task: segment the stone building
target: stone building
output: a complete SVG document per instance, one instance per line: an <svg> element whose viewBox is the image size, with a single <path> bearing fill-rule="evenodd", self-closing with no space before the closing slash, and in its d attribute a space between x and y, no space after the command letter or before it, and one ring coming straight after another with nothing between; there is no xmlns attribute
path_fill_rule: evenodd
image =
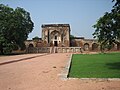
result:
<svg viewBox="0 0 120 90"><path fill-rule="evenodd" d="M93 39L86 39L83 37L75 37L74 39L70 39L70 30L71 32L70 25L68 24L44 24L41 26L42 30L42 38L35 40L29 40L25 42L25 44L27 48L30 47L39 47L39 51L40 50L43 50L41 49L40 48L44 48L42 49L46 50L45 47L46 47L48 51L48 48L50 52L50 47L55 47L59 50L56 51L60 52L58 51L62 52L73 51L71 52L78 50L79 52L81 48L84 51L99 51L100 49L99 42L98 44L97 40ZM120 50L120 43L116 44L114 44L112 50Z"/></svg>
<svg viewBox="0 0 120 90"><path fill-rule="evenodd" d="M51 46L62 47L69 47L70 45L70 28L69 24L48 24L46 25L42 25L42 39L46 45L46 46L50 46L51 48Z"/></svg>

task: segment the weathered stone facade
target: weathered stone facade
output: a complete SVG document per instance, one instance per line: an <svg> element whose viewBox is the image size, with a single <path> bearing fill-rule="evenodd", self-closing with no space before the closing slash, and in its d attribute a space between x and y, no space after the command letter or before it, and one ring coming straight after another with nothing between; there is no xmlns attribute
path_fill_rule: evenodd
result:
<svg viewBox="0 0 120 90"><path fill-rule="evenodd" d="M82 53L83 52L81 48L82 47L30 47L26 49L26 52L29 53Z"/></svg>
<svg viewBox="0 0 120 90"><path fill-rule="evenodd" d="M86 39L83 37L77 37L71 41L71 43L74 45L70 45L76 47L80 47L85 51L100 51L100 46L97 40L95 39ZM110 50L115 51L116 51L120 50L120 43L116 44L113 44L112 49ZM106 48L106 50L107 50L107 49Z"/></svg>
<svg viewBox="0 0 120 90"><path fill-rule="evenodd" d="M62 47L69 47L70 45L70 38L69 40L70 36L70 28L69 24L50 24L46 25L42 25L42 39L46 45L46 46L50 46L51 48L51 46Z"/></svg>
<svg viewBox="0 0 120 90"><path fill-rule="evenodd" d="M97 41L98 40L92 39L86 39L83 37L78 37L74 39L70 42L74 45L72 46L76 45L74 46L77 47L75 46L80 47L85 51L98 51L99 49L99 45Z"/></svg>
<svg viewBox="0 0 120 90"><path fill-rule="evenodd" d="M41 26L42 28L42 39L34 40L29 40L25 42L26 47L28 48L27 50L32 53L33 52L39 53L40 52L50 52L48 53L55 52L61 53L66 52L74 52L91 51L98 51L100 50L100 46L98 42L96 41L98 40L92 39L86 39L83 37L77 37L71 40L70 39L70 25L68 24L45 24ZM112 50L120 50L120 43L116 44L114 44Z"/></svg>

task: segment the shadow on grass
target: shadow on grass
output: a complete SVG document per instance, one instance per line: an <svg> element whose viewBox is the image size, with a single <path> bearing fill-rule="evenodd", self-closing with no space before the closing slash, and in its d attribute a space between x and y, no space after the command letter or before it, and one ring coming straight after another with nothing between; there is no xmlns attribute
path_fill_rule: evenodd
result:
<svg viewBox="0 0 120 90"><path fill-rule="evenodd" d="M9 61L1 63L0 62L0 66L3 65L4 65L17 62L24 61L38 57L47 55L49 54L44 54L42 55L38 55L30 57L19 59Z"/></svg>
<svg viewBox="0 0 120 90"><path fill-rule="evenodd" d="M109 69L113 69L120 70L120 62L117 62L113 63L109 63L105 64L107 65Z"/></svg>

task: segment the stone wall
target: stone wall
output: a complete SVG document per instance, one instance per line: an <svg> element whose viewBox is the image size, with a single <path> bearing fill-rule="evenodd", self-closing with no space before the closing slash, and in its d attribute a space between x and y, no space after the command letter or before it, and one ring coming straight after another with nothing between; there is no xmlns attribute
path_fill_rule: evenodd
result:
<svg viewBox="0 0 120 90"><path fill-rule="evenodd" d="M55 53L82 53L83 52L81 48L79 47L55 47Z"/></svg>
<svg viewBox="0 0 120 90"><path fill-rule="evenodd" d="M50 53L51 48L49 47L30 47L26 49L26 53Z"/></svg>
<svg viewBox="0 0 120 90"><path fill-rule="evenodd" d="M79 47L30 47L26 49L26 53L82 53L82 49Z"/></svg>
<svg viewBox="0 0 120 90"><path fill-rule="evenodd" d="M44 43L46 42L41 40L37 41L29 40L25 42L27 50L26 51L30 53L48 53L46 52L50 53L53 52L51 53L55 52L53 53L57 52L58 53L73 52L71 53L76 52L77 52L77 49L79 53L81 48L82 51L100 51L100 46L97 42L97 40L91 39L73 39L76 41L72 42L73 46L74 47L60 47L62 46L55 47L53 46L49 47ZM120 44L114 44L112 49L110 50L115 51L119 51L120 49ZM107 52L107 49L106 50ZM55 50L57 51L54 51Z"/></svg>

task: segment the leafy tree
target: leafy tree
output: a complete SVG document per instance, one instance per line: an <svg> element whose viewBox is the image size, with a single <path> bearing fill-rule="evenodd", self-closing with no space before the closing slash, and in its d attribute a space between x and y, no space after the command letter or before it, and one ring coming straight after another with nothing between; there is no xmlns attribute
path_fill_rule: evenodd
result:
<svg viewBox="0 0 120 90"><path fill-rule="evenodd" d="M37 41L41 39L37 36L33 37L35 38L31 38L36 41Z"/></svg>
<svg viewBox="0 0 120 90"><path fill-rule="evenodd" d="M110 13L108 12L105 13L104 16L100 17L96 24L93 26L96 30L95 31L93 34L94 38L97 38L99 43L100 43L100 47L101 51L105 51L104 50L106 47L109 51L111 49L113 44L118 43L120 43L120 1L118 0L112 0L116 2L114 6L113 7L113 8Z"/></svg>
<svg viewBox="0 0 120 90"><path fill-rule="evenodd" d="M5 52L10 53L14 48L14 46L16 46L22 49L26 48L25 47L24 41L28 38L28 34L31 32L32 32L34 24L33 23L30 17L30 16L29 12L26 11L22 8L18 7L15 9L11 8L8 6L6 6L2 4L0 4L0 50L2 54L7 53Z"/></svg>
<svg viewBox="0 0 120 90"><path fill-rule="evenodd" d="M75 46L73 47L77 46L75 39L76 37L74 35L70 35L70 46Z"/></svg>
<svg viewBox="0 0 120 90"><path fill-rule="evenodd" d="M74 35L70 35L70 40L75 39L75 36Z"/></svg>

